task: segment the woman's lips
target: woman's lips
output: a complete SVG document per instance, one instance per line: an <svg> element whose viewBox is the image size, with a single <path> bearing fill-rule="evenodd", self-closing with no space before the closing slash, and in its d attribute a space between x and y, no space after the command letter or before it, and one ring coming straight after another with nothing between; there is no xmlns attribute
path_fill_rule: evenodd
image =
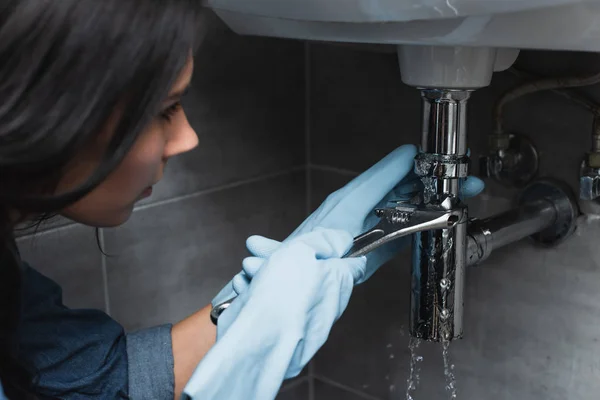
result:
<svg viewBox="0 0 600 400"><path fill-rule="evenodd" d="M141 198L146 198L152 195L153 189L153 187L151 186L147 188L141 193Z"/></svg>

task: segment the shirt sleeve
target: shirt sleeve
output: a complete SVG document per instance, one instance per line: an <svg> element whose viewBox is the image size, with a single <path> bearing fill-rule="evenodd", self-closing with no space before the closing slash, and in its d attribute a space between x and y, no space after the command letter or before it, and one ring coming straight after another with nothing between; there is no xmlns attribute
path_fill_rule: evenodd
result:
<svg viewBox="0 0 600 400"><path fill-rule="evenodd" d="M171 325L168 324L131 333L127 335L127 347L129 371L129 393L132 400L145 399L170 400L174 398L174 360L172 350Z"/></svg>
<svg viewBox="0 0 600 400"><path fill-rule="evenodd" d="M102 311L87 309L70 309L62 304L62 289L54 282L24 263L23 270L23 307L21 324L17 337L18 356L37 373L33 384L37 395L42 398L59 398L64 400L97 399L169 400L174 399L174 364L172 351L171 324L164 325L126 334L123 327Z"/></svg>
<svg viewBox="0 0 600 400"><path fill-rule="evenodd" d="M102 311L87 309L76 310L67 308L62 302L62 290L56 283L24 264L22 271L22 317L16 339L16 350L20 359L35 372L33 387L36 395L42 399L57 398L66 400L101 399L128 399L128 361L124 328Z"/></svg>

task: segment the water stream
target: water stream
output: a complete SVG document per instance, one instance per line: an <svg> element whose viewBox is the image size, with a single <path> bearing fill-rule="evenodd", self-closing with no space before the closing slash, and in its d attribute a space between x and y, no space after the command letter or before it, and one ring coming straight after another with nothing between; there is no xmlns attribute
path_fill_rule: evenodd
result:
<svg viewBox="0 0 600 400"><path fill-rule="evenodd" d="M420 382L421 363L423 362L423 356L418 354L419 347L422 342L420 339L411 338L409 342L409 348L411 356L410 361L410 370L406 388L406 400L416 400L413 396L415 391L418 389ZM442 353L445 382L445 389L448 394L448 398L451 400L457 399L457 391L456 378L454 374L455 365L453 364L449 353L450 341L442 341Z"/></svg>
<svg viewBox="0 0 600 400"><path fill-rule="evenodd" d="M446 384L445 388L447 392L448 391L450 399L456 399L457 397L456 379L453 372L455 366L451 362L449 352L450 341L443 341L443 348L442 352L444 368L444 373Z"/></svg>
<svg viewBox="0 0 600 400"><path fill-rule="evenodd" d="M420 381L420 366L419 364L423 361L423 357L418 355L417 351L421 343L420 339L413 338L411 337L409 341L409 347L411 355L410 364L410 369L409 378L407 379L406 400L414 400L411 394L413 392L417 389Z"/></svg>

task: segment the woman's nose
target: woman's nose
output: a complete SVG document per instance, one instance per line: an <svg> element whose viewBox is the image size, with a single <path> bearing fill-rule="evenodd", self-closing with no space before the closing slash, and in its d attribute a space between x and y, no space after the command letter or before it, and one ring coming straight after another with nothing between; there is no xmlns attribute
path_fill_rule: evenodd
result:
<svg viewBox="0 0 600 400"><path fill-rule="evenodd" d="M194 128L190 125L188 120L184 113L178 126L174 128L166 145L164 157L169 158L182 153L188 152L198 146L199 140Z"/></svg>

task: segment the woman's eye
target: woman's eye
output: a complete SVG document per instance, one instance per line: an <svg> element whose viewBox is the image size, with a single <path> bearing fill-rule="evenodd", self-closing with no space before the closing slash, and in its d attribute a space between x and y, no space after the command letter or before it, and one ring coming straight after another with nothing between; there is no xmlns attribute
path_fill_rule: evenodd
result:
<svg viewBox="0 0 600 400"><path fill-rule="evenodd" d="M177 102L167 108L160 114L161 118L162 118L167 121L170 122L173 116L180 110L182 106L181 102Z"/></svg>

